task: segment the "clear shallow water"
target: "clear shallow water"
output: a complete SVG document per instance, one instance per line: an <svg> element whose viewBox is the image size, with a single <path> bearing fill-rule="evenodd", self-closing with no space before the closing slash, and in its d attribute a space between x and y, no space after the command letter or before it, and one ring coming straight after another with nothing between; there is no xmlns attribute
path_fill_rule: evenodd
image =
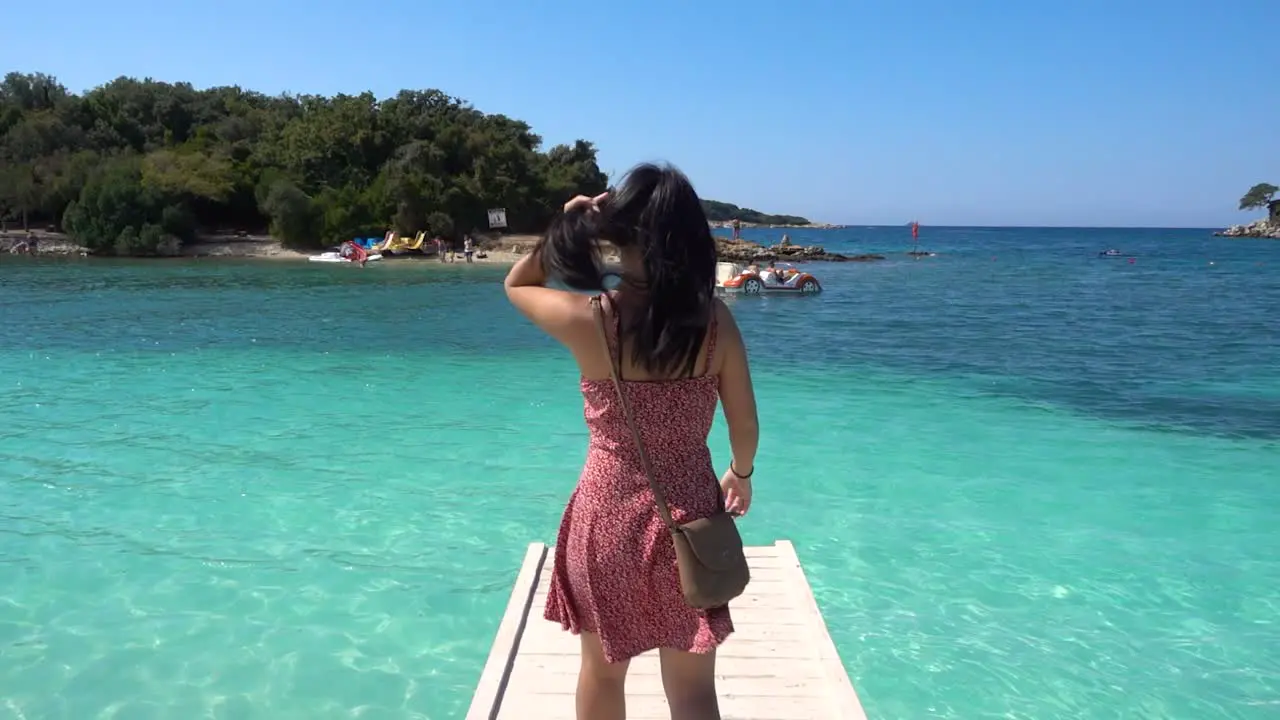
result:
<svg viewBox="0 0 1280 720"><path fill-rule="evenodd" d="M550 540L586 450L571 361L505 306L494 267L371 266L365 270L272 263L1 262L0 285L0 718L454 718L463 714L527 541ZM822 297L745 299L733 305L750 344L765 425L755 511L744 528L749 543L793 539L867 711L876 718L1272 718L1280 708L1280 532L1274 518L1280 487L1280 243L1209 238L1204 231L922 229L922 245L942 253L929 261L816 266L829 289ZM853 229L819 236L833 250L902 251L906 229ZM1093 257L1106 246L1137 254L1135 262ZM723 463L728 445L718 426L712 450Z"/></svg>

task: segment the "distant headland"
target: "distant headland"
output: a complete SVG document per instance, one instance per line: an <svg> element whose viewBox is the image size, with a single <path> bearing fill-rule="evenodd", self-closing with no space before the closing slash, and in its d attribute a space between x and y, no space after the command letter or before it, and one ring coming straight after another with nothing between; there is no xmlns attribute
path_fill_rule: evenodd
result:
<svg viewBox="0 0 1280 720"><path fill-rule="evenodd" d="M748 225L765 226L777 225L782 226L807 226L811 224L809 220L801 216L768 214L749 208L744 208L725 202L703 199L701 205L709 221L716 223L729 223L735 220L742 224Z"/></svg>
<svg viewBox="0 0 1280 720"><path fill-rule="evenodd" d="M1239 201L1239 210L1250 210L1267 209L1268 217L1247 224L1233 225L1224 230L1213 234L1224 237L1243 237L1280 239L1280 201L1275 198L1280 188L1270 183L1259 183L1252 187Z"/></svg>
<svg viewBox="0 0 1280 720"><path fill-rule="evenodd" d="M836 229L844 226L813 222L801 216L768 214L749 208L744 208L728 203L712 200L702 200L703 209L713 227L729 227L736 221L741 227L802 228Z"/></svg>

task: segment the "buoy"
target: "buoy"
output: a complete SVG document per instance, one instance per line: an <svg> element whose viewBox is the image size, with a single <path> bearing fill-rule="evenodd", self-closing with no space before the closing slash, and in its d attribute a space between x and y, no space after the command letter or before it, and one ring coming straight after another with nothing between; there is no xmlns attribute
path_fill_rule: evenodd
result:
<svg viewBox="0 0 1280 720"><path fill-rule="evenodd" d="M1129 258L1128 260L1129 264L1135 264L1136 260L1133 258Z"/></svg>

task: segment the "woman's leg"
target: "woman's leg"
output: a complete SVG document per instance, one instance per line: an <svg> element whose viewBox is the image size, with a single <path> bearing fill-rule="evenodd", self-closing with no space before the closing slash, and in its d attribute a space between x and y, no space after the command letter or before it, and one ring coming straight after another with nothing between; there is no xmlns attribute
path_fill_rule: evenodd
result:
<svg viewBox="0 0 1280 720"><path fill-rule="evenodd" d="M661 675L664 689L671 711L672 720L719 720L720 716L715 687L715 652L699 654L664 648L660 650Z"/></svg>
<svg viewBox="0 0 1280 720"><path fill-rule="evenodd" d="M605 658L598 634L585 632L580 634L582 654L582 659L576 696L577 720L625 720L625 680L630 660L610 664Z"/></svg>

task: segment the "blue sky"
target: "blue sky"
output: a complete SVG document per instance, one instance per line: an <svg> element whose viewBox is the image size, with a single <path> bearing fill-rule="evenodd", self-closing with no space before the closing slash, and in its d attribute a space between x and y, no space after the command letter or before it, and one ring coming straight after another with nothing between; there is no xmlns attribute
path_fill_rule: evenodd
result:
<svg viewBox="0 0 1280 720"><path fill-rule="evenodd" d="M831 222L1014 225L1215 226L1250 218L1234 210L1239 197L1255 182L1280 183L1280 94L1275 92L1276 50L1271 38L1280 26L1280 0L882 0L561 2L524 0L336 2L329 0L182 2L67 0L54 4L7 2L0 69L49 72L78 92L123 75L279 92L392 94L401 88L438 88L487 110L527 120L549 145L584 137L598 144L603 169L620 172L642 160L669 160L687 171L704 197Z"/></svg>

